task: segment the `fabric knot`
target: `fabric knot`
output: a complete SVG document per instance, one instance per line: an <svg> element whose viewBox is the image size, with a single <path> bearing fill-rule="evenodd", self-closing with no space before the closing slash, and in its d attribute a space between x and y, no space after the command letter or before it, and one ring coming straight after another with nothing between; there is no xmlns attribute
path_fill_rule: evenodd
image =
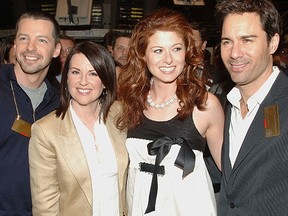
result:
<svg viewBox="0 0 288 216"><path fill-rule="evenodd" d="M155 164L155 168L153 174L150 190L149 197L148 205L146 209L145 214L150 212L155 211L156 198L157 196L158 188L157 171L159 166L162 161L169 152L172 145L177 144L181 146L178 154L174 164L178 167L183 170L182 178L183 179L193 171L195 166L195 155L193 149L199 150L200 148L203 152L203 148L202 144L196 145L189 142L184 138L171 138L166 136L160 138L155 141L148 143L147 147L149 155L156 155Z"/></svg>

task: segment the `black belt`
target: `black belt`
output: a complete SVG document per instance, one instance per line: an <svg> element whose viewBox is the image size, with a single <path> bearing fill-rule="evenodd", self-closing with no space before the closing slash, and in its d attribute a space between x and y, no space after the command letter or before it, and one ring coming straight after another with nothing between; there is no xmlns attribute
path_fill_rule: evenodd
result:
<svg viewBox="0 0 288 216"><path fill-rule="evenodd" d="M174 163L176 166L183 170L182 178L184 178L192 172L193 172L195 164L195 155L193 149L201 151L204 151L205 145L198 143L192 143L183 138L175 138L163 137L151 142L147 146L149 155L156 155L155 165L150 166L151 164L145 165L148 163L142 163L140 166L140 171L143 164L145 168L149 172L153 173L149 196L149 199L145 214L150 212L155 211L155 207L157 194L158 190L158 185L157 174L163 174L159 172L163 172L164 176L165 172L164 166L160 166L161 162L169 152L172 145L177 144L181 146L180 150ZM141 170L144 171L146 170Z"/></svg>
<svg viewBox="0 0 288 216"><path fill-rule="evenodd" d="M157 169L156 166L154 164L144 163L146 162L141 162L140 164L139 162L140 171L144 172L153 173L155 172L156 174L165 175L165 167L163 166L158 166ZM156 167L156 170L155 169Z"/></svg>

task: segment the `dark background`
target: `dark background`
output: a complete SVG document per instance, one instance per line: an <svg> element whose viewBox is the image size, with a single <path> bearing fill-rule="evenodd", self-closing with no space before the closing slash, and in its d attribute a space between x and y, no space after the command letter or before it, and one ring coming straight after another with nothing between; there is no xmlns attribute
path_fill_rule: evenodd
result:
<svg viewBox="0 0 288 216"><path fill-rule="evenodd" d="M222 0L204 0L206 6L184 6L174 5L173 0L93 0L91 24L84 26L62 26L61 28L64 33L79 39L92 39L96 41L101 41L105 33L111 29L117 29L125 31L131 31L137 22L155 9L164 7L180 11L191 20L203 23L207 29L209 37L208 46L213 47L218 43L220 32L216 24L214 16L214 9L217 2ZM52 14L56 15L57 0L0 0L0 38L13 33L16 21L21 14L26 11L37 10L44 10L48 11ZM285 29L288 30L288 0L272 0L279 11L283 19Z"/></svg>

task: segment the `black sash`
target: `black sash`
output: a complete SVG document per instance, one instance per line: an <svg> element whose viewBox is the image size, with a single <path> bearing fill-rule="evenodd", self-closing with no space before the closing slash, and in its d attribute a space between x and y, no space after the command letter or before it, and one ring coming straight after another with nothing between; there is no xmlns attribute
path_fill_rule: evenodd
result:
<svg viewBox="0 0 288 216"><path fill-rule="evenodd" d="M156 155L156 158L154 167L149 169L149 170L153 171L153 175L150 189L148 205L146 209L145 214L150 212L155 211L155 207L157 194L158 190L158 185L157 174L166 174L161 172L164 168L163 166L159 166L161 162L169 152L172 145L177 144L181 146L180 150L174 163L176 166L183 170L182 178L183 179L193 171L195 166L195 155L192 149L198 150L203 152L205 148L205 144L202 142L197 143L193 143L188 141L184 138L170 138L165 136L160 138L155 141L151 142L147 145L149 155ZM144 171L148 171L144 168L146 170L139 170Z"/></svg>

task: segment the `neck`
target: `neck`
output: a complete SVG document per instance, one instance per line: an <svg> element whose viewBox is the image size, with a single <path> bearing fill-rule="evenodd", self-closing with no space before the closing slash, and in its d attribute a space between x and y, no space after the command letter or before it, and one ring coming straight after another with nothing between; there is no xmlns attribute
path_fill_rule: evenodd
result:
<svg viewBox="0 0 288 216"><path fill-rule="evenodd" d="M14 68L16 78L18 83L23 86L27 88L34 89L36 89L40 87L44 81L48 71L48 67L43 70L33 74L29 74L24 72L19 65L20 64L16 64Z"/></svg>
<svg viewBox="0 0 288 216"><path fill-rule="evenodd" d="M72 104L73 109L78 116L84 124L94 124L98 119L100 110L100 106L98 102L98 101L93 104L85 106L81 105L74 100L72 98L71 106Z"/></svg>

